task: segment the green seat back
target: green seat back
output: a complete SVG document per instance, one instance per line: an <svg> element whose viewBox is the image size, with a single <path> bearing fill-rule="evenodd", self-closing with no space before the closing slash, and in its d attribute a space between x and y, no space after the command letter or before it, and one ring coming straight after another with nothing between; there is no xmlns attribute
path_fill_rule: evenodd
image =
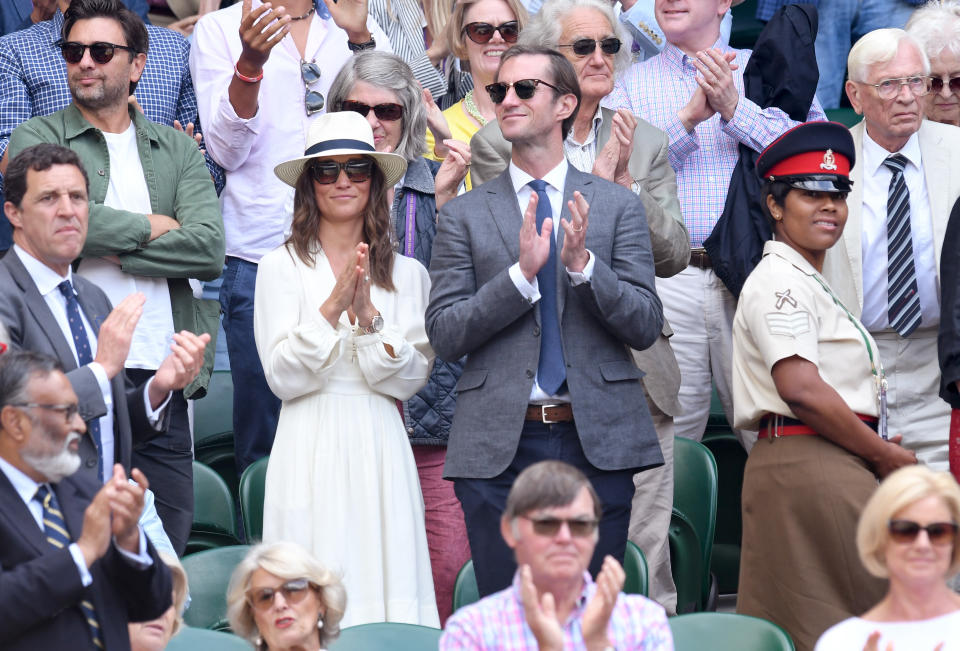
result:
<svg viewBox="0 0 960 651"><path fill-rule="evenodd" d="M755 19L758 0L746 0L732 9L733 19L730 38L731 47L742 49L752 49L765 25L762 21Z"/></svg>
<svg viewBox="0 0 960 651"><path fill-rule="evenodd" d="M677 614L695 612L703 609L702 583L704 575L700 543L693 525L682 513L674 510L672 514L668 537L670 551L672 575L677 589Z"/></svg>
<svg viewBox="0 0 960 651"><path fill-rule="evenodd" d="M623 592L627 594L639 594L644 596L648 596L648 569L644 554L640 548L635 544L628 540L626 545L625 556L623 566L626 575Z"/></svg>
<svg viewBox="0 0 960 651"><path fill-rule="evenodd" d="M788 634L776 624L763 619L731 613L711 613L688 614L670 618L669 623L673 635L675 651L702 651L706 649L713 651L794 651L794 645Z"/></svg>
<svg viewBox="0 0 960 651"><path fill-rule="evenodd" d="M700 443L676 436L674 450L674 509L683 514L693 526L699 540L701 549L702 587L701 603L706 604L710 590L710 566L716 523L718 484L717 467L713 456L707 447Z"/></svg>
<svg viewBox="0 0 960 651"><path fill-rule="evenodd" d="M243 559L251 547L247 545L226 546L184 556L181 560L188 577L190 588L191 603L184 615L184 621L188 626L211 629L228 629L226 594L230 578L235 568Z"/></svg>
<svg viewBox="0 0 960 651"><path fill-rule="evenodd" d="M710 449L716 461L718 473L718 492L717 519L711 561L711 569L717 577L719 592L723 594L737 593L740 549L742 529L741 506L741 495L744 471L747 454L734 433L729 431L722 434L714 434L704 437L703 444Z"/></svg>
<svg viewBox="0 0 960 651"><path fill-rule="evenodd" d="M841 107L833 109L826 109L825 113L828 120L838 122L848 127L852 127L862 120L863 116L856 113L854 109L847 107Z"/></svg>
<svg viewBox="0 0 960 651"><path fill-rule="evenodd" d="M172 638L167 646L165 651L250 651L251 647L249 642L235 635L229 633L185 626Z"/></svg>
<svg viewBox="0 0 960 651"><path fill-rule="evenodd" d="M239 490L240 508L247 541L260 541L262 537L265 478L269 457L265 457L253 463L245 469L240 479Z"/></svg>
<svg viewBox="0 0 960 651"><path fill-rule="evenodd" d="M222 478L215 472L204 464L194 461L193 466L194 510L190 536L188 540L186 553L192 553L216 547L239 544L235 504L231 491Z"/></svg>
<svg viewBox="0 0 960 651"><path fill-rule="evenodd" d="M453 612L464 606L477 602L480 598L479 591L477 583L472 559L468 559L458 573L455 582L453 597Z"/></svg>
<svg viewBox="0 0 960 651"><path fill-rule="evenodd" d="M233 384L231 372L221 370L212 372L206 396L194 403L194 441L196 447L201 448L211 440L228 434L232 440L233 426Z"/></svg>
<svg viewBox="0 0 960 651"><path fill-rule="evenodd" d="M442 631L434 628L409 624L393 623L373 623L349 627L342 630L340 636L330 647L330 651L382 651L388 649L392 651L426 651L438 649L439 641Z"/></svg>

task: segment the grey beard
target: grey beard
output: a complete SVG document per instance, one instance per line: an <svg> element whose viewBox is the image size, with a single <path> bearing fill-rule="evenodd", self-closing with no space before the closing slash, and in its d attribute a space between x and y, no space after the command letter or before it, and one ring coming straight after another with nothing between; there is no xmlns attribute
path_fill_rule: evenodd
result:
<svg viewBox="0 0 960 651"><path fill-rule="evenodd" d="M79 469L81 462L80 455L69 450L69 445L80 438L80 434L72 431L68 436L62 449L54 455L35 454L29 451L22 451L21 456L35 471L42 475L51 483L57 483L66 477L71 475Z"/></svg>

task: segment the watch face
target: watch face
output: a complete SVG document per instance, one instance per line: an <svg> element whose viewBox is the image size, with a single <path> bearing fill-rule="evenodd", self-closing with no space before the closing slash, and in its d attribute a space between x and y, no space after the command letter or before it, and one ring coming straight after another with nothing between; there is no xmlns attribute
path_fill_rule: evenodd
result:
<svg viewBox="0 0 960 651"><path fill-rule="evenodd" d="M373 317L370 328L374 332L379 332L382 330L384 322L381 315L377 315Z"/></svg>

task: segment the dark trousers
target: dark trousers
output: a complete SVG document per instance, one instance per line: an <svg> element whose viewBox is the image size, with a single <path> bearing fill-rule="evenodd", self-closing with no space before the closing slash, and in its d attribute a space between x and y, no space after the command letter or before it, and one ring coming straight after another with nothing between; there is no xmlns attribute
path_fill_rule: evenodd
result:
<svg viewBox="0 0 960 651"><path fill-rule="evenodd" d="M224 319L222 323L226 337L230 366L234 387L233 416L235 454L238 476L253 462L270 454L274 439L281 402L271 391L266 381L256 346L253 325L255 285L258 265L235 257L227 257L219 296Z"/></svg>
<svg viewBox="0 0 960 651"><path fill-rule="evenodd" d="M633 480L634 470L606 471L596 468L586 459L574 423L545 424L526 420L514 459L504 472L490 479L455 479L455 491L463 509L478 586L482 597L509 587L517 569L513 553L500 534L500 521L509 491L517 475L528 466L543 460L560 460L577 467L588 477L603 503L603 513L599 528L599 539L589 569L592 575L596 576L606 555L611 555L622 563L625 551L634 487Z"/></svg>
<svg viewBox="0 0 960 651"><path fill-rule="evenodd" d="M155 496L155 507L176 553L181 556L185 550L192 524L194 501L192 459L192 441L187 410L187 403L182 391L174 391L167 407L168 428L147 442L135 446L132 452L132 467L140 469L146 477ZM138 386L154 375L155 371L143 369L126 369L127 376Z"/></svg>

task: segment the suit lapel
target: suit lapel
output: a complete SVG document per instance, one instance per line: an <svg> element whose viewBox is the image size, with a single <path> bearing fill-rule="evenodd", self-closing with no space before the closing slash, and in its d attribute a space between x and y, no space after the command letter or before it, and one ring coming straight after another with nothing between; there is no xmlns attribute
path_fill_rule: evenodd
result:
<svg viewBox="0 0 960 651"><path fill-rule="evenodd" d="M943 145L941 137L931 130L922 127L928 123L924 121L919 132L919 140L928 200L930 208L930 214L934 245L936 271L939 285L939 279L942 247L948 218L952 209L952 197L948 197L948 192L939 188L944 188L944 181L949 178L949 153Z"/></svg>
<svg viewBox="0 0 960 651"><path fill-rule="evenodd" d="M863 199L863 138L865 134L865 122L861 121L851 129L855 147L856 162L854 167L851 171L852 189L848 199L848 219L844 229L843 237L858 302L857 315L862 310L863 300L862 248L861 241L861 219Z"/></svg>
<svg viewBox="0 0 960 651"><path fill-rule="evenodd" d="M510 177L509 168L497 177L482 186L479 190L486 193L486 198L492 219L498 230L511 259L515 260L519 259L519 236L523 214L518 204Z"/></svg>
<svg viewBox="0 0 960 651"><path fill-rule="evenodd" d="M7 520L11 523L11 527L6 527L6 531L17 531L25 541L41 555L48 550L44 535L38 526L29 510L4 473L0 471L0 518Z"/></svg>

